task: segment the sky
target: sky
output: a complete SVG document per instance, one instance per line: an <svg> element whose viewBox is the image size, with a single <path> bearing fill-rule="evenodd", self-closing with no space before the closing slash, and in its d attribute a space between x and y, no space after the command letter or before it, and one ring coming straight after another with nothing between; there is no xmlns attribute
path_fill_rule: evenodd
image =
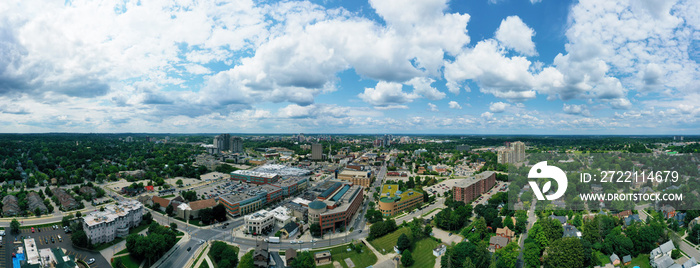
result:
<svg viewBox="0 0 700 268"><path fill-rule="evenodd" d="M455 0L283 1L93 0L5 0L0 2L0 133L66 132L117 133L129 132L172 133L297 133L523 134L555 135L560 134L700 134L700 1L626 0Z"/></svg>

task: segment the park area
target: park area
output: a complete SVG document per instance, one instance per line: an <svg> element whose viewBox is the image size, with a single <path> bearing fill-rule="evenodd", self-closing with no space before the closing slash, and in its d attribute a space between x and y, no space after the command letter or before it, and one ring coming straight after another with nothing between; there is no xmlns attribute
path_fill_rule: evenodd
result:
<svg viewBox="0 0 700 268"><path fill-rule="evenodd" d="M366 246L361 242L356 242L355 244L359 249L360 252L358 252L349 245L344 245L336 247L330 249L332 260L334 262L338 262L342 267L347 268L352 267L347 264L345 259L349 259L352 263L354 267L368 267L376 264L377 260L377 256ZM326 265L316 266L319 268L332 268L335 266L331 263ZM327 250L325 250L319 250L311 252L315 253Z"/></svg>
<svg viewBox="0 0 700 268"><path fill-rule="evenodd" d="M432 250L440 244L432 238L428 237L415 242L414 246L410 249L412 253L415 263L410 267L433 267L435 262L436 258L432 253ZM394 253L394 246L396 246L398 238L401 234L405 234L411 238L411 233L409 227L403 227L393 232L370 242L376 250L385 254Z"/></svg>

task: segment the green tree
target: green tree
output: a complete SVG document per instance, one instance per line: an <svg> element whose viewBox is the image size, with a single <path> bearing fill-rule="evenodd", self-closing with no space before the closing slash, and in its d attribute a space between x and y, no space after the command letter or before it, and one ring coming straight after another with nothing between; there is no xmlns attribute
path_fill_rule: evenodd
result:
<svg viewBox="0 0 700 268"><path fill-rule="evenodd" d="M226 216L227 212L225 206L222 204L220 203L213 207L213 208L212 212L213 216L217 221L221 222L226 221Z"/></svg>
<svg viewBox="0 0 700 268"><path fill-rule="evenodd" d="M404 234L406 233L402 234L398 237L396 247L397 245L397 249L401 252L407 249L411 246L411 242L406 234Z"/></svg>
<svg viewBox="0 0 700 268"><path fill-rule="evenodd" d="M308 251L301 251L303 252L299 252L296 258L292 260L289 266L292 268L315 268L316 266L312 253Z"/></svg>
<svg viewBox="0 0 700 268"><path fill-rule="evenodd" d="M584 267L584 263L583 248L579 239L577 238L569 237L556 240L552 243L548 250L548 255L545 261L545 267L562 268L577 268Z"/></svg>
<svg viewBox="0 0 700 268"><path fill-rule="evenodd" d="M524 245L523 258L524 259L525 267L530 268L539 268L541 264L540 261L540 250L536 242L531 242L529 243L525 243Z"/></svg>
<svg viewBox="0 0 700 268"><path fill-rule="evenodd" d="M74 231L71 237L72 244L77 247L86 248L91 248L90 244L89 239L84 231L80 229L79 229L75 231Z"/></svg>
<svg viewBox="0 0 700 268"><path fill-rule="evenodd" d="M169 205L166 207L166 211L167 215L171 216L173 215L174 209L172 205Z"/></svg>
<svg viewBox="0 0 700 268"><path fill-rule="evenodd" d="M123 268L124 266L122 261L121 258L118 258L114 259L114 260L112 264L114 268Z"/></svg>
<svg viewBox="0 0 700 268"><path fill-rule="evenodd" d="M38 208L35 208L34 213L37 217L40 217L41 216L41 212L40 208L36 207Z"/></svg>
<svg viewBox="0 0 700 268"><path fill-rule="evenodd" d="M515 267L516 262L518 256L520 252L518 244L515 242L510 242L507 246L496 251L495 255L497 260L496 265L497 267L501 267L506 268Z"/></svg>
<svg viewBox="0 0 700 268"><path fill-rule="evenodd" d="M213 209L211 208L204 208L199 211L199 217L203 224L208 224L212 221L213 217Z"/></svg>
<svg viewBox="0 0 700 268"><path fill-rule="evenodd" d="M13 219L10 225L11 233L15 234L19 234L20 232L20 222L15 219Z"/></svg>
<svg viewBox="0 0 700 268"><path fill-rule="evenodd" d="M177 233L178 232L177 227L178 229L178 225L174 222L171 222L170 224L170 228L173 232Z"/></svg>
<svg viewBox="0 0 700 268"><path fill-rule="evenodd" d="M152 212L148 212L142 216L142 221L146 224L151 224L152 220L153 222L153 217L151 213Z"/></svg>
<svg viewBox="0 0 700 268"><path fill-rule="evenodd" d="M182 187L183 183L182 179L178 179L176 182L176 184L180 187Z"/></svg>
<svg viewBox="0 0 700 268"><path fill-rule="evenodd" d="M253 250L251 250L241 257L240 261L238 265L238 268L247 268L254 267L253 254ZM290 266L291 268L291 263Z"/></svg>
<svg viewBox="0 0 700 268"><path fill-rule="evenodd" d="M413 258L410 250L404 250L401 256L401 262L405 268L413 265L415 262L415 260Z"/></svg>

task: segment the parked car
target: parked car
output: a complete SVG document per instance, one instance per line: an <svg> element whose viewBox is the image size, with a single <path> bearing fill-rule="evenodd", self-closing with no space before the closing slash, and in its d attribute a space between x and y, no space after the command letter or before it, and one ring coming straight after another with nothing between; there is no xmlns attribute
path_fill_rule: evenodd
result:
<svg viewBox="0 0 700 268"><path fill-rule="evenodd" d="M90 258L87 262L88 265L94 263L95 261L95 259L94 258Z"/></svg>
<svg viewBox="0 0 700 268"><path fill-rule="evenodd" d="M34 227L32 227L31 230L32 233L36 232L35 231Z"/></svg>

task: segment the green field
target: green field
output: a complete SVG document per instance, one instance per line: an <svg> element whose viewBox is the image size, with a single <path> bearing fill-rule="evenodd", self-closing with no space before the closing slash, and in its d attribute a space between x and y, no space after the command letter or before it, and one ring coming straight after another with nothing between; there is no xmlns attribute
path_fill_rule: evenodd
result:
<svg viewBox="0 0 700 268"><path fill-rule="evenodd" d="M332 248L330 250L332 258L332 261L336 261L340 263L343 268L349 268L345 262L345 258L350 258L355 266L356 267L367 267L376 264L377 258L371 250L360 242L358 243L362 246L362 253L357 253L355 250L349 251L346 250L350 247L348 245L344 245ZM332 263L327 265L317 266L318 268L325 267L333 267ZM313 253L326 250L311 251Z"/></svg>
<svg viewBox="0 0 700 268"><path fill-rule="evenodd" d="M604 254L598 251L594 251L594 255L600 262L602 266L603 266L608 263L610 263L610 261L609 256L607 256Z"/></svg>
<svg viewBox="0 0 700 268"><path fill-rule="evenodd" d="M379 252L383 254L392 253L397 241L399 236L404 233L410 236L410 231L408 227L404 227L382 237L376 239L370 242L373 247Z"/></svg>
<svg viewBox="0 0 700 268"><path fill-rule="evenodd" d="M126 268L138 268L140 263L138 260L131 258L131 256L121 256L123 257L119 257L116 259L121 259L122 262Z"/></svg>
<svg viewBox="0 0 700 268"><path fill-rule="evenodd" d="M128 253L128 248L127 250L126 248L116 253L115 255L119 255L123 254Z"/></svg>
<svg viewBox="0 0 700 268"><path fill-rule="evenodd" d="M433 267L435 263L436 257L432 253L433 249L438 246L438 242L430 238L425 238L415 243L415 248L411 252L415 263L410 267Z"/></svg>
<svg viewBox="0 0 700 268"><path fill-rule="evenodd" d="M205 261L204 261L200 264L199 268L209 268L209 266L207 262Z"/></svg>
<svg viewBox="0 0 700 268"><path fill-rule="evenodd" d="M642 268L651 268L649 261L649 254L641 254L636 257L632 259L631 265L628 265L628 267L631 267L638 266Z"/></svg>

